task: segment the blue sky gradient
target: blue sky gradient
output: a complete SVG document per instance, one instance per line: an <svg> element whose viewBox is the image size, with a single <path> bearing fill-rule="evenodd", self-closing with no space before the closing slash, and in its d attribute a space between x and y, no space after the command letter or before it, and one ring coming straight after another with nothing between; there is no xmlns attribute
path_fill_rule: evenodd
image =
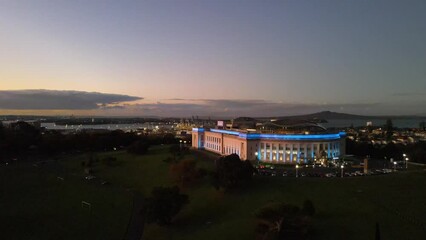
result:
<svg viewBox="0 0 426 240"><path fill-rule="evenodd" d="M135 96L142 99L134 102L122 103L120 108L102 108L83 111L64 109L64 113L104 115L151 115L156 106L162 110L153 114L198 115L216 114L229 116L231 108L237 114L251 115L268 114L288 115L327 110L369 115L400 114L426 115L424 108L426 100L426 1L347 1L343 0L301 1L176 1L172 0L148 1L16 1L0 0L0 90L12 91L30 89L71 90ZM251 107L237 108L233 103L265 102L264 108ZM0 114L20 112L3 107ZM167 111L173 107L180 107L175 111Z"/></svg>

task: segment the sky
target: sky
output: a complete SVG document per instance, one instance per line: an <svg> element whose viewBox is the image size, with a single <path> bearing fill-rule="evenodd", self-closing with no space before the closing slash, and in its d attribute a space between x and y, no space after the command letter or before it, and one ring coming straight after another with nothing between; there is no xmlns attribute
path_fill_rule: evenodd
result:
<svg viewBox="0 0 426 240"><path fill-rule="evenodd" d="M426 115L426 5L426 1L323 0L319 1L229 0L155 0L150 1L66 0L46 1L0 0L0 114L86 115L101 116L162 116L189 117L193 115L218 117L257 116L283 116L312 113L325 110L366 115Z"/></svg>

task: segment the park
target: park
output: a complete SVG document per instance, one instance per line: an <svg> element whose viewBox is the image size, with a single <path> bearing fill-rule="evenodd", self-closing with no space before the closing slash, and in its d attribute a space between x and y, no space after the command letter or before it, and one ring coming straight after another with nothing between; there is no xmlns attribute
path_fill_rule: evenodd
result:
<svg viewBox="0 0 426 240"><path fill-rule="evenodd" d="M181 192L188 195L188 202L173 219L172 224L164 226L153 223L141 223L144 240L181 239L258 239L256 211L268 203L281 202L301 206L304 201L309 200L313 203L316 213L312 218L312 228L308 239L374 239L378 225L382 239L426 239L426 224L424 217L426 210L424 185L426 173L421 167L411 167L406 171L401 171L391 174L345 178L337 178L279 177L256 175L250 185L242 189L230 192L214 188L207 177L202 177L190 184L181 185ZM0 223L2 235L5 239L125 239L132 235L128 233L134 205L135 193L147 197L154 187L179 185L172 177L170 171L170 159L174 158L169 145L152 146L146 154L137 155L122 151L98 152L91 155L85 154L66 155L37 163L22 161L17 161L0 165L0 213ZM194 161L197 167L206 171L214 171L214 161L220 156L205 151L191 150L181 156L179 162L188 159ZM92 158L91 169L94 179L85 179L88 158Z"/></svg>

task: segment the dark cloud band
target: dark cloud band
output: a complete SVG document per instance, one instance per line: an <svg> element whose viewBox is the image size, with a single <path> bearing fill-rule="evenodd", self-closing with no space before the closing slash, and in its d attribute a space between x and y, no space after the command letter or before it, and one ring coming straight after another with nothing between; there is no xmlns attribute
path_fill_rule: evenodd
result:
<svg viewBox="0 0 426 240"><path fill-rule="evenodd" d="M143 98L117 94L110 94L94 92L74 91L41 90L7 90L5 91L0 91L0 109L29 110L83 110L98 109L113 104L138 100Z"/></svg>

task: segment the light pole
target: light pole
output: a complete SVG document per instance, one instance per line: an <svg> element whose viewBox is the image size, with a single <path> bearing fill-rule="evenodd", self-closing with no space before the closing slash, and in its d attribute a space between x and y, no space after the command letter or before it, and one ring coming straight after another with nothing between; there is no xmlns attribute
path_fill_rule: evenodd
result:
<svg viewBox="0 0 426 240"><path fill-rule="evenodd" d="M341 165L341 178L343 178L344 165Z"/></svg>
<svg viewBox="0 0 426 240"><path fill-rule="evenodd" d="M404 153L402 154L403 158L402 158L404 162L404 159L406 164L405 165L406 170L407 168L407 155Z"/></svg>
<svg viewBox="0 0 426 240"><path fill-rule="evenodd" d="M393 162L394 166L394 171L396 171L396 167L397 163L396 161Z"/></svg>
<svg viewBox="0 0 426 240"><path fill-rule="evenodd" d="M296 169L296 177L298 177L298 171L299 165L297 163L295 167Z"/></svg>
<svg viewBox="0 0 426 240"><path fill-rule="evenodd" d="M405 159L405 164L406 162L405 167L407 170L408 168L408 163L409 159L407 156Z"/></svg>

